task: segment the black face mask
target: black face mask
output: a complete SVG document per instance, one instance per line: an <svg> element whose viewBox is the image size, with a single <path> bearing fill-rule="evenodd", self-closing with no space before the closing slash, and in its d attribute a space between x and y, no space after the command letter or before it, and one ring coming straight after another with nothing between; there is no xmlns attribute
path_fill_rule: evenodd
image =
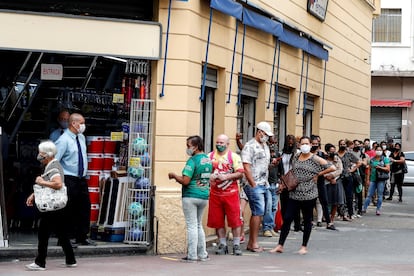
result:
<svg viewBox="0 0 414 276"><path fill-rule="evenodd" d="M346 146L340 146L339 149L341 151L345 151L346 150Z"/></svg>
<svg viewBox="0 0 414 276"><path fill-rule="evenodd" d="M331 152L327 155L331 158L334 159L334 158L336 154L337 153Z"/></svg>
<svg viewBox="0 0 414 276"><path fill-rule="evenodd" d="M312 146L311 148L311 152L316 152L318 150L319 146Z"/></svg>
<svg viewBox="0 0 414 276"><path fill-rule="evenodd" d="M288 152L292 152L293 150L293 146L288 146L287 148Z"/></svg>
<svg viewBox="0 0 414 276"><path fill-rule="evenodd" d="M357 147L354 147L354 151L356 151L356 152L360 150L361 148L359 146L355 146Z"/></svg>

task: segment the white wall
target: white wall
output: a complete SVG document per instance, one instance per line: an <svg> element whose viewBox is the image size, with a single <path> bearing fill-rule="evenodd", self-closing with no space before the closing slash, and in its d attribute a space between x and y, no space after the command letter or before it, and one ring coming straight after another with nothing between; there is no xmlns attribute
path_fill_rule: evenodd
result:
<svg viewBox="0 0 414 276"><path fill-rule="evenodd" d="M402 26L401 43L372 43L371 70L378 71L410 71L414 70L414 63L413 56L414 58L413 45L413 0L381 0L381 8L401 8L402 12Z"/></svg>

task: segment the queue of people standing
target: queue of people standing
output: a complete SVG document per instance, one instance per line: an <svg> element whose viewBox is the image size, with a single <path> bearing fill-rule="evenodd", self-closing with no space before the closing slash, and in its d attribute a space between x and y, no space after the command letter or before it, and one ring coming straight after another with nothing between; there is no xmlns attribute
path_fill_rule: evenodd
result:
<svg viewBox="0 0 414 276"><path fill-rule="evenodd" d="M278 243L269 253L282 253L293 221L293 231L303 231L303 239L298 253L302 255L308 253L308 243L313 227L322 227L322 221L326 221L326 229L335 230L334 220L339 218L344 221L351 221L366 213L369 205L376 193L376 215L380 215L385 183L387 179L377 177L377 172L389 173L391 180L391 192L387 200L392 200L396 185L398 190L399 200L402 201L402 190L404 159L400 144L383 146L375 143L371 149L369 138L363 141L344 139L339 140L337 144L327 142L323 150L321 146L321 138L317 135L298 137L287 135L282 150L278 152L271 127L267 122L261 122L256 125L255 137L243 144L241 134L236 134L237 145L241 152L240 156L229 149L229 137L223 134L218 135L214 151L207 153L202 152L204 148L202 138L198 136L192 136L187 139L187 153L189 157L181 175L171 172L167 176L182 185L182 204L187 228L187 256L181 260L187 262L206 261L210 259L205 246L205 235L202 224L202 215L208 203L208 219L207 226L216 229L218 243L214 254L222 255L231 253L226 235L226 226L230 228L233 245L233 255L239 256L243 254L240 245L244 240L244 205L248 202L251 212L249 223L249 238L245 250L258 253L265 251L257 239L260 233L265 237L278 237L275 220L278 206L283 220ZM298 180L298 187L291 191L278 191L279 178L291 170ZM316 223L313 210L317 210Z"/></svg>

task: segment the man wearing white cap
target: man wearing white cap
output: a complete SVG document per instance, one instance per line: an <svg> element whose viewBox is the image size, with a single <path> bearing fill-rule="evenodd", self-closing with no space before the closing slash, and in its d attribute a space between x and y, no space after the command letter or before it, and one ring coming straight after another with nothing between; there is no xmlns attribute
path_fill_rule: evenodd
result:
<svg viewBox="0 0 414 276"><path fill-rule="evenodd" d="M267 142L270 136L273 136L270 125L266 122L259 122L256 127L256 133L255 137L248 141L243 148L241 155L245 173L245 183L244 190L249 200L249 203L252 214L250 221L250 226L249 241L247 245L247 250L254 252L262 252L263 248L258 245L258 235L261 219L265 212L266 205L271 204L271 194L269 190L268 175L268 167L270 163L270 151Z"/></svg>

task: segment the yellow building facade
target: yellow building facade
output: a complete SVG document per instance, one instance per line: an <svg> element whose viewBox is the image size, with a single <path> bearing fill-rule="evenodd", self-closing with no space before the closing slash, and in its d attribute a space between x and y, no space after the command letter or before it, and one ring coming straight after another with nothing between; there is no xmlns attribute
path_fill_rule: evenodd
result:
<svg viewBox="0 0 414 276"><path fill-rule="evenodd" d="M185 138L191 135L204 133L203 112L214 110L214 119L208 139L224 132L232 139L231 148L236 151L235 132L243 132L244 137L253 135L241 128L246 109L240 110L239 93L240 76L251 81L257 92L254 96L254 119L249 124L265 121L272 123L279 120L275 127L277 133L279 125L285 128L281 134L293 134L298 137L307 134L320 134L323 144L329 142L336 144L340 138L361 139L369 137L370 105L370 75L371 27L376 2L367 0L337 1L329 0L326 11L326 17L323 22L309 12L306 0L279 1L275 0L253 1L255 5L246 5L245 1L237 1L246 9L270 18L271 15L287 23L282 26L288 29L293 26L301 37L312 37L309 41L320 42L319 46L328 52L329 58L326 62L295 47L280 42L279 70L277 52L275 67L273 67L276 39L274 35L250 26L246 27L243 47L244 24L234 17L213 8L207 60L208 68L215 70L217 80L214 89L213 109L203 110L203 102L199 100L203 89L203 66L206 59L210 13L210 1L180 1L172 2L171 10L167 63L163 97L157 97L156 114L154 182L157 186L156 213L159 225L158 238L158 248L161 253L185 251L185 227L181 209L180 185L167 179L168 172L181 172L186 160L185 149ZM167 26L169 1L159 1L159 19L163 26ZM276 83L286 102L274 110ZM157 92L162 90L162 61L157 63ZM236 24L239 24L237 40L235 44ZM278 138L281 150L284 135ZM207 229L207 235L214 235L213 229ZM165 27L162 40L166 39ZM233 49L236 49L233 65Z"/></svg>
<svg viewBox="0 0 414 276"><path fill-rule="evenodd" d="M268 121L273 127L281 150L286 133L298 136L316 134L321 136L323 144L330 142L335 144L340 138L361 139L369 137L371 78L370 63L372 18L379 1L369 0L254 0L191 0L185 1L159 0L147 5L146 23L138 22L132 15L121 20L115 15L110 18L91 18L87 12L75 16L55 14L49 10L39 15L35 4L21 12L19 5L13 13L4 8L0 12L3 25L9 27L0 29L0 50L52 52L67 54L129 58L145 58L151 62L151 98L155 101L153 137L152 184L156 186L155 203L156 240L159 253L185 252L186 248L185 224L181 204L181 186L167 177L169 172L180 173L187 159L185 151L186 137L197 134L204 138L207 150L214 148L214 138L223 132L231 138L231 149L236 152L235 133L242 132L244 142L254 135L255 125L261 121ZM206 229L207 236L215 236L214 229ZM140 4L124 1L134 7Z"/></svg>

